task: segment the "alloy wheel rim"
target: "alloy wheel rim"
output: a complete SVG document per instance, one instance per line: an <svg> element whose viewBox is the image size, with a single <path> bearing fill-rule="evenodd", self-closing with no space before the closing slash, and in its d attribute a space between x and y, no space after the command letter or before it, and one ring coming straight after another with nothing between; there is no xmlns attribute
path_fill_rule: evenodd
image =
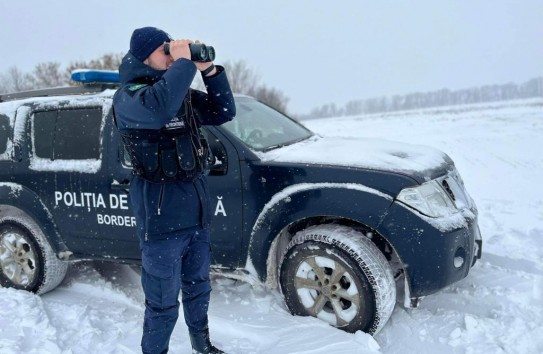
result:
<svg viewBox="0 0 543 354"><path fill-rule="evenodd" d="M14 284L22 286L26 286L32 283L36 276L36 255L28 241L19 233L11 231L0 235L0 267L4 276Z"/></svg>
<svg viewBox="0 0 543 354"><path fill-rule="evenodd" d="M303 260L298 267L295 278L295 286L300 300L302 304L307 310L308 314L321 319L337 327L343 327L348 325L355 317L359 311L360 307L360 292L354 280L354 275L340 263L332 258L319 256L312 256Z"/></svg>

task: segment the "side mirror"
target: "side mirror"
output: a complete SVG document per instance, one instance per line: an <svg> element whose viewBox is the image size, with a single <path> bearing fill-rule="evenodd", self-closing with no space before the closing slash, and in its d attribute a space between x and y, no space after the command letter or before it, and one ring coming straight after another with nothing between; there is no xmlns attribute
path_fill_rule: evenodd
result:
<svg viewBox="0 0 543 354"><path fill-rule="evenodd" d="M228 168L226 161L221 160L221 158L214 157L214 162L210 167L210 174L211 176L215 176L226 175L227 171L227 166Z"/></svg>

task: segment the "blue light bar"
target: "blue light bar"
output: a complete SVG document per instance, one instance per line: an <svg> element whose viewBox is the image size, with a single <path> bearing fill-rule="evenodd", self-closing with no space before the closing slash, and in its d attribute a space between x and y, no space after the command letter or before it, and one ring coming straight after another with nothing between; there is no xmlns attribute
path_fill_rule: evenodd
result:
<svg viewBox="0 0 543 354"><path fill-rule="evenodd" d="M94 70L88 70L77 70L72 72L71 79L74 81L79 82L84 84L97 83L120 83L119 75L118 71Z"/></svg>

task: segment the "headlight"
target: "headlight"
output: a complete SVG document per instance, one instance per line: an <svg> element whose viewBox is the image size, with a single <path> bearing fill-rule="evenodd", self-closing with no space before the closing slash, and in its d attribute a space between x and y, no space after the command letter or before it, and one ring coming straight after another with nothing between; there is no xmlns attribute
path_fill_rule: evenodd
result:
<svg viewBox="0 0 543 354"><path fill-rule="evenodd" d="M434 180L415 187L403 189L398 195L397 200L411 207L428 216L435 217L444 217L455 213L458 211L450 198L436 180Z"/></svg>

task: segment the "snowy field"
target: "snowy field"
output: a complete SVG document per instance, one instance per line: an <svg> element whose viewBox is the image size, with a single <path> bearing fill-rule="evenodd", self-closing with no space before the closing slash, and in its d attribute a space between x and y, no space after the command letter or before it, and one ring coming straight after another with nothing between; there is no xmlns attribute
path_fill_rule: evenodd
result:
<svg viewBox="0 0 543 354"><path fill-rule="evenodd" d="M267 353L272 354L429 353L543 353L543 187L543 99L470 106L461 106L355 117L345 117L306 121L307 126L321 135L339 137L380 138L436 147L452 157L479 209L479 222L484 241L482 258L467 278L423 300L418 310L406 310L398 304L385 328L373 338L363 333L349 334L333 328L316 319L290 316L278 292L224 278L214 278L210 314L212 340L230 354ZM138 353L142 326L143 300L137 273L127 266L92 262L81 262L71 266L65 280L59 288L41 297L21 291L0 288L0 354L39 353ZM181 317L171 342L170 353L190 353L190 346L184 323Z"/></svg>

